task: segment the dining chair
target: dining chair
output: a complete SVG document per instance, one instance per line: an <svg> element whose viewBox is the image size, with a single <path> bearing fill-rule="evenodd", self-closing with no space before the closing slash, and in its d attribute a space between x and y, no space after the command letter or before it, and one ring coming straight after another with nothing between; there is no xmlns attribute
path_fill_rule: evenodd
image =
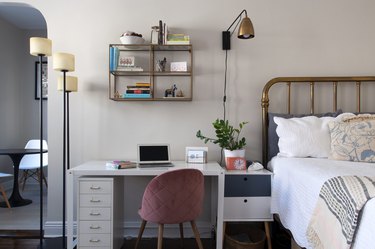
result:
<svg viewBox="0 0 375 249"><path fill-rule="evenodd" d="M11 208L10 204L8 200L8 198L6 194L5 190L2 184L0 182L0 191L6 204L8 208ZM11 174L3 173L0 172L0 178L4 177L8 177L12 176Z"/></svg>
<svg viewBox="0 0 375 249"><path fill-rule="evenodd" d="M48 186L47 181L43 172L43 169L40 173L40 154L32 154L30 155L26 155L22 158L20 163L19 170L24 170L20 179L20 184L22 184L22 189L23 191L27 180L27 179L31 177L39 182L43 180L47 188ZM29 140L25 146L25 149L39 149L40 147L40 140L36 139L32 139L34 140ZM43 154L43 165L41 166L45 167L48 166L48 152L44 153ZM43 149L48 149L48 145L46 141L47 140L43 140Z"/></svg>
<svg viewBox="0 0 375 249"><path fill-rule="evenodd" d="M158 224L158 249L162 249L162 245L164 224L179 224L181 241L183 242L183 222L190 222L193 231L198 245L199 249L203 249L203 247L195 221L202 211L204 191L204 178L202 172L196 169L179 169L169 171L161 174L152 179L146 188L143 197L141 207L138 212L142 219L142 223L139 232L135 247L137 249L146 225L148 221Z"/></svg>

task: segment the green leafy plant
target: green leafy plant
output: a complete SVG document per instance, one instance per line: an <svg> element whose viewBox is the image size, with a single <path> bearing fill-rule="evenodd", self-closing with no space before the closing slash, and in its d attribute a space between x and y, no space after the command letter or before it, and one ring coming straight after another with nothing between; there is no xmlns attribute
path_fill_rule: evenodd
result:
<svg viewBox="0 0 375 249"><path fill-rule="evenodd" d="M227 149L232 151L242 149L246 146L246 141L245 137L240 138L240 134L243 127L249 122L243 122L239 123L239 128L235 128L229 124L228 120L225 121L221 119L216 119L212 124L215 130L216 134L216 138L210 138L203 135L199 129L197 132L196 137L204 141L204 143L211 142L218 145L222 148Z"/></svg>

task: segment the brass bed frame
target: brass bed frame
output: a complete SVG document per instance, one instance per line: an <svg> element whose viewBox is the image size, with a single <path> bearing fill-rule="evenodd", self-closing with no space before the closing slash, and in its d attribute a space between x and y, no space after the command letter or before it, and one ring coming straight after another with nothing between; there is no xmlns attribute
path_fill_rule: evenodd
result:
<svg viewBox="0 0 375 249"><path fill-rule="evenodd" d="M337 110L337 102L338 98L337 93L338 86L342 84L348 82L353 84L356 90L356 111L359 112L361 111L361 87L362 83L375 83L375 76L357 76L353 77L280 77L271 79L264 87L263 90L261 102L262 110L262 157L263 165L267 165L268 159L268 126L269 98L269 93L271 87L277 84L285 84L287 88L287 109L286 113L289 114L291 113L291 98L292 84L300 85L303 84L310 84L310 113L313 114L315 113L315 95L314 91L317 84L332 84L333 89L332 94L333 92L332 100L333 98L333 111L336 112Z"/></svg>

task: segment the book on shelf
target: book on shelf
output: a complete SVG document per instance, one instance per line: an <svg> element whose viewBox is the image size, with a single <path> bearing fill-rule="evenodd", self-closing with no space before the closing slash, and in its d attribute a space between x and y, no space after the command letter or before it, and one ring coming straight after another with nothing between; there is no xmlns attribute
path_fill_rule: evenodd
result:
<svg viewBox="0 0 375 249"><path fill-rule="evenodd" d="M125 93L124 95L123 93L123 98L151 98L151 93Z"/></svg>
<svg viewBox="0 0 375 249"><path fill-rule="evenodd" d="M129 94L133 93L136 94L148 94L150 93L150 89L133 89L129 90L130 89L126 90L126 93Z"/></svg>
<svg viewBox="0 0 375 249"><path fill-rule="evenodd" d="M116 161L110 161L106 162L106 168L113 169L121 169L136 168L137 164L136 162L130 161L118 160L114 160Z"/></svg>
<svg viewBox="0 0 375 249"><path fill-rule="evenodd" d="M171 45L189 45L190 43L190 39L189 35L181 34L168 34L167 37L166 44Z"/></svg>
<svg viewBox="0 0 375 249"><path fill-rule="evenodd" d="M132 90L149 90L150 88L150 86L139 86L131 85L127 85L127 89Z"/></svg>
<svg viewBox="0 0 375 249"><path fill-rule="evenodd" d="M135 66L134 67L130 67L118 66L116 70L117 71L144 71L143 68Z"/></svg>
<svg viewBox="0 0 375 249"><path fill-rule="evenodd" d="M120 48L114 47L110 47L110 70L111 72L116 71L116 70L118 66L119 49Z"/></svg>
<svg viewBox="0 0 375 249"><path fill-rule="evenodd" d="M151 85L151 83L142 82L138 82L134 84L136 85L134 86L139 86L137 87L142 86L146 86L150 87Z"/></svg>

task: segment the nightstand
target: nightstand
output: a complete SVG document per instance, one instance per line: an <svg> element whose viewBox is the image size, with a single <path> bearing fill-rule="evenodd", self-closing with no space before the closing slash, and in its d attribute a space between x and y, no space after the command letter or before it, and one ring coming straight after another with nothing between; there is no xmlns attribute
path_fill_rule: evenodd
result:
<svg viewBox="0 0 375 249"><path fill-rule="evenodd" d="M224 201L224 230L223 234L225 234L225 226L226 222L233 221L247 222L262 221L264 222L266 235L267 239L268 249L272 249L270 233L269 222L274 220L270 211L272 179L273 175L270 171L263 169L256 171L234 170L225 172Z"/></svg>

